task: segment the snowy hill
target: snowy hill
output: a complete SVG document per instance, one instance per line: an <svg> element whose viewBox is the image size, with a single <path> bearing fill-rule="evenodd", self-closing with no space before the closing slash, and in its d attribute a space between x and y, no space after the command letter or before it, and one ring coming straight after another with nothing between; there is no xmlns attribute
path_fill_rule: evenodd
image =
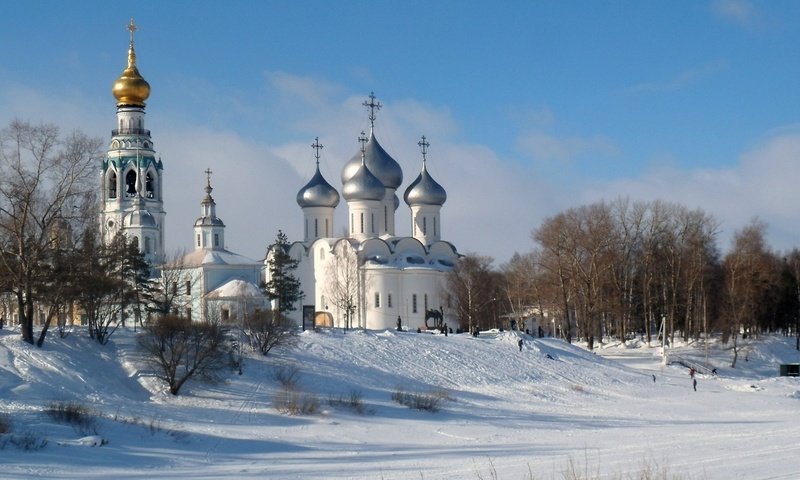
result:
<svg viewBox="0 0 800 480"><path fill-rule="evenodd" d="M247 356L241 376L233 371L219 384L189 383L178 397L171 396L143 362L132 331L119 330L107 346L96 346L79 330L63 340L51 335L42 350L20 342L18 333L0 329L0 409L11 422L12 433L0 436L0 478L326 478L393 479L562 478L570 470L576 478L611 478L651 471L661 474L653 478L800 478L800 423L794 418L800 411L800 382L795 378L777 378L777 364L800 361L792 339L769 337L748 344L736 369L729 368L731 353L713 345L709 350L709 362L718 368L719 376L698 376L698 392L694 392L685 367L661 365L660 349L635 344L603 346L598 355L559 340L525 338L520 352L517 333L485 332L478 337L397 332L328 331L302 333L297 348L265 357ZM312 415L285 415L274 408L283 388L277 377L294 375L298 394L319 404ZM43 413L57 402L73 402L88 409L92 420L83 425L69 425ZM438 412L414 410L392 400L400 393L440 399ZM705 362L706 350L697 344L673 348L669 353ZM27 439L29 450L20 449L8 439ZM347 406L355 398L361 412Z"/></svg>

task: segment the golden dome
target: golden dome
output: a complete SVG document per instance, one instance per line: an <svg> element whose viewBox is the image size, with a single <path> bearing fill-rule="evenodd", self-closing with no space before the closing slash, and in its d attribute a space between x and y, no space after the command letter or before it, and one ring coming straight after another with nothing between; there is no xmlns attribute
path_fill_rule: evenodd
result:
<svg viewBox="0 0 800 480"><path fill-rule="evenodd" d="M128 27L131 33L131 37L128 54L128 66L114 83L112 88L112 92L118 103L118 106L125 105L143 106L150 93L150 87L148 83L140 74L136 66L136 57L134 48L133 33L136 29L132 19Z"/></svg>

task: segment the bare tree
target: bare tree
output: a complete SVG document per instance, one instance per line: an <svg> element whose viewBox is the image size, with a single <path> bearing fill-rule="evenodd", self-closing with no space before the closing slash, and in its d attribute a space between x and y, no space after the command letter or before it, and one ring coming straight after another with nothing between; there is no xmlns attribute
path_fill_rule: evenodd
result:
<svg viewBox="0 0 800 480"><path fill-rule="evenodd" d="M159 275L151 279L142 293L145 301L147 311L158 316L176 315L183 314L191 304L192 300L191 294L186 293L193 291L199 277L191 275L191 267L186 264L185 250L180 250L175 253L163 264L158 266Z"/></svg>
<svg viewBox="0 0 800 480"><path fill-rule="evenodd" d="M243 323L243 332L253 350L257 351L266 356L273 348L290 347L296 343L297 339L297 328L294 323L278 311L269 310L267 311L257 311L251 314L246 314Z"/></svg>
<svg viewBox="0 0 800 480"><path fill-rule="evenodd" d="M158 318L146 327L144 332L138 337L139 344L149 360L157 370L157 375L167 383L171 394L177 395L184 384L193 377L211 381L218 378L220 371L229 365L230 351L228 338L225 332L217 322L193 322L187 318L168 315Z"/></svg>
<svg viewBox="0 0 800 480"><path fill-rule="evenodd" d="M451 304L456 308L459 321L463 329L463 320L467 320L468 331L472 332L476 329L488 326L488 318L492 311L493 303L497 301L497 278L492 276L491 266L493 258L472 253L468 253L464 256L459 258L453 270L447 274L446 289Z"/></svg>
<svg viewBox="0 0 800 480"><path fill-rule="evenodd" d="M794 327L796 338L796 350L800 350L800 249L794 248L786 257L786 264L793 277L793 283L796 309L793 316L794 318Z"/></svg>
<svg viewBox="0 0 800 480"><path fill-rule="evenodd" d="M733 358L731 367L735 368L739 352L738 338L740 332L753 333L757 318L765 305L761 301L765 292L774 284L774 271L770 261L771 254L768 250L764 240L766 224L756 219L734 234L733 247L724 259L725 289L729 318L727 333L733 347Z"/></svg>
<svg viewBox="0 0 800 480"><path fill-rule="evenodd" d="M361 282L358 255L348 240L336 242L331 258L326 266L326 276L328 280L325 286L326 297L339 311L344 313L345 317L343 329L351 328L353 316L359 304L359 295L361 291Z"/></svg>
<svg viewBox="0 0 800 480"><path fill-rule="evenodd" d="M91 232L84 238L79 261L74 264L76 284L73 298L82 306L87 319L90 337L105 345L109 338L120 325L124 325L125 316L131 313L138 316L139 308L142 301L140 293L149 280L150 266L138 248L137 244L128 240L124 234L120 233L108 244L98 245L97 235Z"/></svg>
<svg viewBox="0 0 800 480"><path fill-rule="evenodd" d="M75 224L88 209L87 201L93 185L91 171L98 157L101 142L76 131L63 139L54 125L32 125L26 122L15 120L0 133L0 174L3 180L0 184L0 268L10 290L16 299L23 340L33 344L33 328L35 305L41 301L43 292L50 287L53 245L58 236L53 233L64 225ZM41 335L39 345L45 339Z"/></svg>
<svg viewBox="0 0 800 480"><path fill-rule="evenodd" d="M524 316L533 306L541 315L544 311L539 284L541 280L541 269L538 252L535 251L523 254L515 253L509 261L500 268L504 276L503 287L503 292L511 314L520 330L526 330Z"/></svg>

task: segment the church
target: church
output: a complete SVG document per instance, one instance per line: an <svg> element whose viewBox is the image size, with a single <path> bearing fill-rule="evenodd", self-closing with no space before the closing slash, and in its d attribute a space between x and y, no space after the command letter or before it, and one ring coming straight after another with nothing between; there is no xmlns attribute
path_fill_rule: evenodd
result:
<svg viewBox="0 0 800 480"><path fill-rule="evenodd" d="M298 220L303 226L304 238L291 244L286 253L299 262L294 274L300 281L304 295L290 315L303 328L318 327L384 329L424 329L431 326L425 317L432 317L454 329L458 327L446 295L446 279L460 255L452 244L443 240L441 210L447 198L445 189L427 172L428 140L423 136L420 141L421 157L419 174L404 188L403 197L411 227L411 236L396 235L396 216L401 203L397 195L405 177L399 163L379 144L374 127L376 113L382 106L372 93L364 105L368 109L371 128L368 136L362 131L359 140L361 147L345 165L341 175L341 194L323 177L319 169L319 140L313 143L317 167L313 177L297 192ZM144 128L145 103L151 88L137 69L134 42L135 25L131 20L128 64L111 89L117 101L117 124L101 169L101 206L99 218L103 241L109 242L120 231L131 238L151 263L159 267L163 276L180 268L182 278L172 288L181 289L184 298L182 314L198 320L217 315L225 321L253 308L270 308L259 287L269 280L269 262L275 251L267 251L264 260L255 261L225 249L224 222L217 215L209 169L199 218L194 222L193 236L189 236L189 222L177 221L178 229L186 228L194 250L180 259L167 261L164 240L166 218L162 185L163 163L156 155L150 132ZM347 206L347 235L335 236L334 213L343 196Z"/></svg>

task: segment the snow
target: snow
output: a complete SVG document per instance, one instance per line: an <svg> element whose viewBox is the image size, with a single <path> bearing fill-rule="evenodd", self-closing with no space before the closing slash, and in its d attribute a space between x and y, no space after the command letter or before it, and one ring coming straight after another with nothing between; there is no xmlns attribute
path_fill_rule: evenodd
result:
<svg viewBox="0 0 800 480"><path fill-rule="evenodd" d="M233 279L211 292L206 296L209 298L241 298L245 297L254 298L263 298L263 294L257 286L244 280L238 279Z"/></svg>
<svg viewBox="0 0 800 480"><path fill-rule="evenodd" d="M296 349L246 357L242 376L232 370L220 384L188 383L177 397L171 396L135 349L137 332L120 328L105 347L93 344L81 328L63 340L52 334L41 350L20 341L18 331L0 330L0 411L9 414L13 434L27 433L48 441L41 449L21 450L0 436L0 479L61 478L65 479L136 478L404 479L563 478L571 462L592 478L626 478L648 468L687 478L732 479L800 478L800 421L800 379L778 376L778 364L800 362L793 338L772 337L750 340L735 369L730 368L732 352L713 342L708 350L709 362L718 369L718 376L699 375L695 393L686 367L662 364L661 350L638 341L603 345L594 353L556 339L536 339L513 332L483 331L480 336L420 334L410 332L329 330L301 333ZM274 395L282 388L275 375L281 368L298 370L297 389L320 400L320 413L292 416L280 414L273 406ZM52 402L75 401L93 410L97 422L81 429L57 422L43 413ZM396 391L447 396L438 412L412 410L391 400ZM668 353L697 362L705 362L706 350L701 342L669 348ZM361 415L333 398L348 398L356 391L366 410ZM524 338L522 353L517 342Z"/></svg>

